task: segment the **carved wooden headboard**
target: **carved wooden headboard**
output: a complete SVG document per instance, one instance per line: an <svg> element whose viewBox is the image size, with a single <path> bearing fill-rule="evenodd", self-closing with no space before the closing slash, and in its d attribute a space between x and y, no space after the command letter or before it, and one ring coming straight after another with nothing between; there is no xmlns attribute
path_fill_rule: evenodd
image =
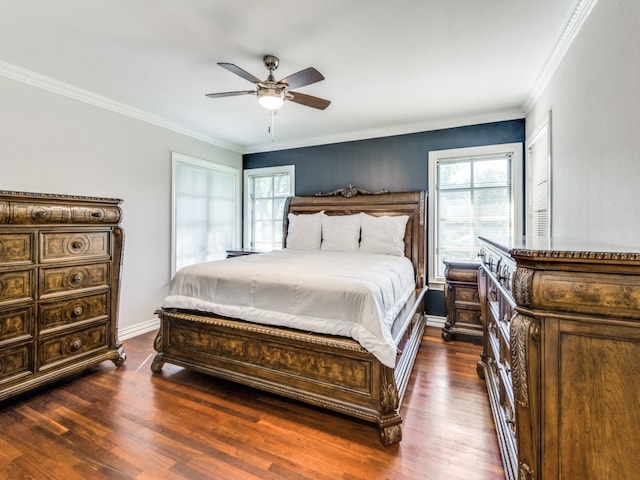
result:
<svg viewBox="0 0 640 480"><path fill-rule="evenodd" d="M326 215L350 215L362 212L376 216L383 216L408 215L408 219L404 237L405 249L405 256L411 260L416 274L416 288L421 288L425 285L426 263L426 191L417 192L362 194L353 193L355 189L342 190L323 195L289 197L285 206L285 211L283 229L284 243L285 247L288 228L288 213L301 214L315 213L324 210ZM350 196L344 196L343 190L347 191Z"/></svg>

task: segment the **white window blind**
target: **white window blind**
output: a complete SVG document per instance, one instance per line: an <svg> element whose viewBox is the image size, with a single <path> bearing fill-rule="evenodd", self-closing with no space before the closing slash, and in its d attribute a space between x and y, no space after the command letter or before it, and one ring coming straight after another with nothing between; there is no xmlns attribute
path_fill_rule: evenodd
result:
<svg viewBox="0 0 640 480"><path fill-rule="evenodd" d="M520 175L515 173L521 171L522 144L509 144L507 149L502 145L435 152L430 157L431 210L430 251L432 262L429 281L442 283L444 275L444 260L467 261L476 261L479 248L479 236L510 240L521 233Z"/></svg>
<svg viewBox="0 0 640 480"><path fill-rule="evenodd" d="M551 186L550 171L551 153L549 133L550 127L550 114L535 130L527 146L527 235L533 241L548 240L551 236Z"/></svg>
<svg viewBox="0 0 640 480"><path fill-rule="evenodd" d="M284 166L245 170L245 245L252 249L267 251L282 248L282 229L285 203L287 198L294 194L294 166Z"/></svg>
<svg viewBox="0 0 640 480"><path fill-rule="evenodd" d="M172 224L174 232L172 249L174 254L173 273L184 266L192 264L225 258L226 250L236 246L239 228L239 170L210 162L200 160L173 153L173 220Z"/></svg>

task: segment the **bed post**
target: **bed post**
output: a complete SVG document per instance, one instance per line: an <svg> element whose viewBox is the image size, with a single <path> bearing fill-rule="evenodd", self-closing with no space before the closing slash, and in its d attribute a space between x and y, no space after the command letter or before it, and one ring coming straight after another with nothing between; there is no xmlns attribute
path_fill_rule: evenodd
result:
<svg viewBox="0 0 640 480"><path fill-rule="evenodd" d="M400 442L402 438L402 432L401 427L402 419L398 412L400 401L399 393L395 380L394 369L383 366L380 389L380 404L382 412L381 417L378 421L379 433L380 442L385 446Z"/></svg>

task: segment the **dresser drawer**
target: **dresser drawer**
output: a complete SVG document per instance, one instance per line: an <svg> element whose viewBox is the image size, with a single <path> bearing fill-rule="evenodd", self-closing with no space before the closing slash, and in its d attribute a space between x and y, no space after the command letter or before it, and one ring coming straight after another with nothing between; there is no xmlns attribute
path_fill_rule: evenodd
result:
<svg viewBox="0 0 640 480"><path fill-rule="evenodd" d="M109 295L105 293L80 297L52 303L41 303L39 313L39 329L40 333L46 333L47 330L72 324L79 322L101 318L106 319L109 311L108 302Z"/></svg>
<svg viewBox="0 0 640 480"><path fill-rule="evenodd" d="M13 271L0 273L0 305L13 302L33 299L33 270L22 270L20 271Z"/></svg>
<svg viewBox="0 0 640 480"><path fill-rule="evenodd" d="M75 206L71 210L71 222L74 223L116 224L120 221L121 215L121 211L119 207L113 206L95 206L91 207Z"/></svg>
<svg viewBox="0 0 640 480"><path fill-rule="evenodd" d="M76 224L118 224L121 218L121 211L119 207L114 205L71 205L63 203L41 203L25 201L0 202L0 219L2 223L23 224L61 224L65 223Z"/></svg>
<svg viewBox="0 0 640 480"><path fill-rule="evenodd" d="M40 298L45 298L59 294L63 294L67 292L78 291L85 289L103 287L107 287L109 279L109 264L107 263L89 265L49 268L42 268L40 278L41 282L40 287Z"/></svg>
<svg viewBox="0 0 640 480"><path fill-rule="evenodd" d="M107 348L108 344L108 333L107 324L103 324L92 327L39 340L38 345L40 371L46 369L62 362L72 360L83 355Z"/></svg>
<svg viewBox="0 0 640 480"><path fill-rule="evenodd" d="M31 233L17 233L13 234L0 234L0 264L7 265L26 263L33 263L33 237Z"/></svg>
<svg viewBox="0 0 640 480"><path fill-rule="evenodd" d="M33 373L33 362L32 343L0 350L0 384L4 384Z"/></svg>
<svg viewBox="0 0 640 480"><path fill-rule="evenodd" d="M18 339L27 336L33 337L34 333L34 313L33 306L29 305L19 308L0 311L0 344L9 341Z"/></svg>
<svg viewBox="0 0 640 480"><path fill-rule="evenodd" d="M45 232L41 234L41 262L47 262L82 258L103 259L110 259L110 231L96 231L94 232Z"/></svg>
<svg viewBox="0 0 640 480"><path fill-rule="evenodd" d="M68 223L70 216L71 210L69 206L64 204L42 204L29 202L15 201L9 203L9 223L16 224L40 224L63 223Z"/></svg>

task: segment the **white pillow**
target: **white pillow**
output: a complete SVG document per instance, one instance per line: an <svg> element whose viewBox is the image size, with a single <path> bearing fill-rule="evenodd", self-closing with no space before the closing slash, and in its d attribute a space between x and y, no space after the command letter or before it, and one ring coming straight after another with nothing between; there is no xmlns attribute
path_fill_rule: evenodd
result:
<svg viewBox="0 0 640 480"><path fill-rule="evenodd" d="M360 213L361 219L361 232L360 251L365 252L386 254L400 256L404 256L405 247L404 240L406 225L409 217L407 215L391 216L372 216L365 213Z"/></svg>
<svg viewBox="0 0 640 480"><path fill-rule="evenodd" d="M322 239L321 250L326 251L357 251L359 247L360 233L360 214L353 215L324 215L322 222Z"/></svg>
<svg viewBox="0 0 640 480"><path fill-rule="evenodd" d="M324 215L324 211L313 214L301 214L295 215L291 213L288 214L288 226L286 244L286 248L301 250L319 250L321 242L322 220Z"/></svg>

